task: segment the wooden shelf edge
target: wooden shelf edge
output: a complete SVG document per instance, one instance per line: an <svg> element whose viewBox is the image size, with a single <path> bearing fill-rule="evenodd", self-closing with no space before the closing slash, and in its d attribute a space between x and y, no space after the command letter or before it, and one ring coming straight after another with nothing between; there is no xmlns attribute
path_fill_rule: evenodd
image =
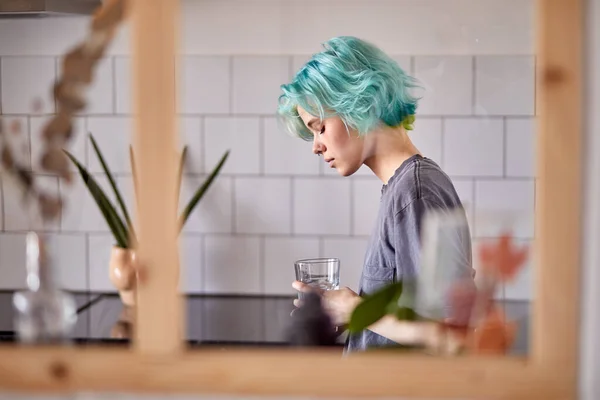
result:
<svg viewBox="0 0 600 400"><path fill-rule="evenodd" d="M551 398L568 393L567 383L559 379L548 379L548 375L531 365L526 358L508 357L484 357L442 358L427 356L400 355L394 352L376 352L344 356L338 351L322 351L307 349L256 349L194 350L172 355L146 355L137 353L134 349L38 347L31 348L8 346L0 348L0 390L25 392L57 392L66 393L92 391L156 393L162 392L261 395L344 397L402 396L420 398L447 398L484 397L490 399L511 399Z"/></svg>

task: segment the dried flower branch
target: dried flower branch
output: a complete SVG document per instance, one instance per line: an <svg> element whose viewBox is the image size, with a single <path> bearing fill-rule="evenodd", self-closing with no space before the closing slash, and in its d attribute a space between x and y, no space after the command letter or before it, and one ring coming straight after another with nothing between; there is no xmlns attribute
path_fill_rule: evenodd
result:
<svg viewBox="0 0 600 400"><path fill-rule="evenodd" d="M62 149L73 139L72 119L75 114L82 111L87 105L85 94L88 87L92 83L96 66L110 44L118 28L125 18L128 4L128 0L108 0L97 9L92 18L89 33L82 42L74 47L62 58L62 74L53 85L53 92L57 106L57 114L44 125L42 133L43 149L40 161L41 171L57 175L70 185L73 181L70 164ZM44 223L58 218L63 208L63 198L46 193L36 185L35 177L27 163L20 160L9 135L19 136L23 135L22 128L18 122L12 123L7 132L0 119L0 169L22 189L25 201L32 199L36 200L39 208L39 216ZM35 99L33 108L36 113L41 109L41 100Z"/></svg>

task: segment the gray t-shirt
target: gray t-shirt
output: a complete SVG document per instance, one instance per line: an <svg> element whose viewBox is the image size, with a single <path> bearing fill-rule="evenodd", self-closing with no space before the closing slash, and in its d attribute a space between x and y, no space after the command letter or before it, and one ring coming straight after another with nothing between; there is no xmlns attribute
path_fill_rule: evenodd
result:
<svg viewBox="0 0 600 400"><path fill-rule="evenodd" d="M369 294L390 283L400 280L414 280L419 272L421 249L421 225L423 217L428 210L460 210L465 219L464 228L457 231L454 239L459 249L460 265L464 264L464 276L471 276L472 266L471 241L465 213L459 197L450 179L433 160L415 154L405 161L395 172L386 185L382 187L378 217L366 251L359 289L359 295ZM350 334L346 342L346 352L359 351L369 348L396 345L394 342L369 330L356 334Z"/></svg>

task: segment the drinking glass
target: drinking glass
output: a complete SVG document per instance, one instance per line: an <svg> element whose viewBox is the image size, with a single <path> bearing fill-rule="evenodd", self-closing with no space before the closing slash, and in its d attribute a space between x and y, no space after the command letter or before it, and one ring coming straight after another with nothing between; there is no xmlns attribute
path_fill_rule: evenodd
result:
<svg viewBox="0 0 600 400"><path fill-rule="evenodd" d="M312 287L322 290L335 290L339 289L340 273L340 260L337 258L312 258L310 259L303 259L295 262L295 270L296 280L304 283ZM301 293L299 293L299 298L301 298Z"/></svg>

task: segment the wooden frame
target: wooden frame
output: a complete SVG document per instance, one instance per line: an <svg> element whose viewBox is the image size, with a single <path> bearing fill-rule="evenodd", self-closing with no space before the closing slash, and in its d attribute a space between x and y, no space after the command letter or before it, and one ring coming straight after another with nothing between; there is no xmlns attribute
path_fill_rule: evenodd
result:
<svg viewBox="0 0 600 400"><path fill-rule="evenodd" d="M178 270L165 265L177 266L175 211L174 189L176 170L172 152L162 150L176 144L175 84L173 80L178 0L136 0L132 9L136 114L135 134L138 159L140 175L139 230L141 240L140 257L144 280L139 289L138 329L132 348L126 349L1 346L0 351L0 390L47 392L93 391L176 392L353 397L358 396L389 396L438 398L575 399L577 386L580 243L580 169L582 125L582 68L583 0L537 0L537 104L538 124L537 145L538 177L536 201L535 299L533 313L530 354L524 358L509 357L443 358L377 353L341 358L339 352L280 350L183 351L181 331L171 327L182 327L182 304L177 292ZM299 376L311 385L299 384Z"/></svg>

